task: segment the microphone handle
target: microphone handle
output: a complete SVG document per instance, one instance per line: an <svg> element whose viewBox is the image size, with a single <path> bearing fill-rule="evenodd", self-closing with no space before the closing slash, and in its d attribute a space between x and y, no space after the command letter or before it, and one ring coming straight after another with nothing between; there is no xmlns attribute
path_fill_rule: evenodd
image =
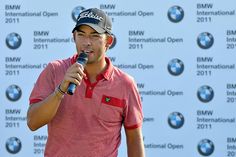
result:
<svg viewBox="0 0 236 157"><path fill-rule="evenodd" d="M85 66L88 60L88 54L84 52L81 52L77 60L77 63L81 64L83 67ZM75 91L77 85L71 82L69 85L68 90L67 88L67 92L69 95L73 95Z"/></svg>
<svg viewBox="0 0 236 157"><path fill-rule="evenodd" d="M73 95L77 86L76 84L72 83L70 83L67 91L67 94L72 95Z"/></svg>

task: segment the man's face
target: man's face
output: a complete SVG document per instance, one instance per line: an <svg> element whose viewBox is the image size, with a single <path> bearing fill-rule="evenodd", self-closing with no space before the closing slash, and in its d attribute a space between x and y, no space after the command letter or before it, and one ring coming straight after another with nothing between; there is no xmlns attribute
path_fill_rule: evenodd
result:
<svg viewBox="0 0 236 157"><path fill-rule="evenodd" d="M94 29L86 25L82 25L73 33L77 51L78 55L79 54L83 51L88 53L88 63L86 64L92 64L103 60L104 58L105 60L105 53L108 47L107 39L107 35L105 34L101 34L97 33Z"/></svg>

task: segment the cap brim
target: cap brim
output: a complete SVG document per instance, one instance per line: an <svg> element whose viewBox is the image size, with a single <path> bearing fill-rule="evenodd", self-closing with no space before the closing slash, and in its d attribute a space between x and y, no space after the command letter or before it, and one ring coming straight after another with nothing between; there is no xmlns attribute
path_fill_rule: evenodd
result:
<svg viewBox="0 0 236 157"><path fill-rule="evenodd" d="M79 26L84 25L85 25L89 26L95 30L96 32L101 33L105 33L106 31L98 26L98 25L93 24L89 23L82 23L78 25L71 31L74 32ZM109 32L108 31L108 33L109 33Z"/></svg>

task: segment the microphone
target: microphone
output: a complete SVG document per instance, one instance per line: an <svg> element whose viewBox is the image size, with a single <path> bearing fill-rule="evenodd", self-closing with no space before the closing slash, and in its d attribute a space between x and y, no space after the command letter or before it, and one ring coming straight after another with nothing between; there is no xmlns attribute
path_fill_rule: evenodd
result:
<svg viewBox="0 0 236 157"><path fill-rule="evenodd" d="M79 56L78 57L78 58L76 62L80 64L84 67L88 60L88 54L84 52L81 52ZM69 85L68 90L67 88L67 92L69 95L73 95L75 91L77 85L71 82Z"/></svg>

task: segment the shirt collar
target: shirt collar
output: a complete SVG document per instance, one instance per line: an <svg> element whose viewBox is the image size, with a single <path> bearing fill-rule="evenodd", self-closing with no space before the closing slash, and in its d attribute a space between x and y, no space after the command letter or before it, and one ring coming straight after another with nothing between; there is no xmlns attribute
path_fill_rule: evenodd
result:
<svg viewBox="0 0 236 157"><path fill-rule="evenodd" d="M113 71L113 66L109 58L107 57L105 57L105 60L107 64L107 68L100 74L97 76L97 80L100 80L104 78L107 80L109 80L111 77L111 75ZM71 64L74 64L76 61L78 57L78 54L76 54L72 56L71 59Z"/></svg>
<svg viewBox="0 0 236 157"><path fill-rule="evenodd" d="M72 56L71 59L71 64L74 64L75 63L77 58L78 58L78 54L76 54Z"/></svg>

